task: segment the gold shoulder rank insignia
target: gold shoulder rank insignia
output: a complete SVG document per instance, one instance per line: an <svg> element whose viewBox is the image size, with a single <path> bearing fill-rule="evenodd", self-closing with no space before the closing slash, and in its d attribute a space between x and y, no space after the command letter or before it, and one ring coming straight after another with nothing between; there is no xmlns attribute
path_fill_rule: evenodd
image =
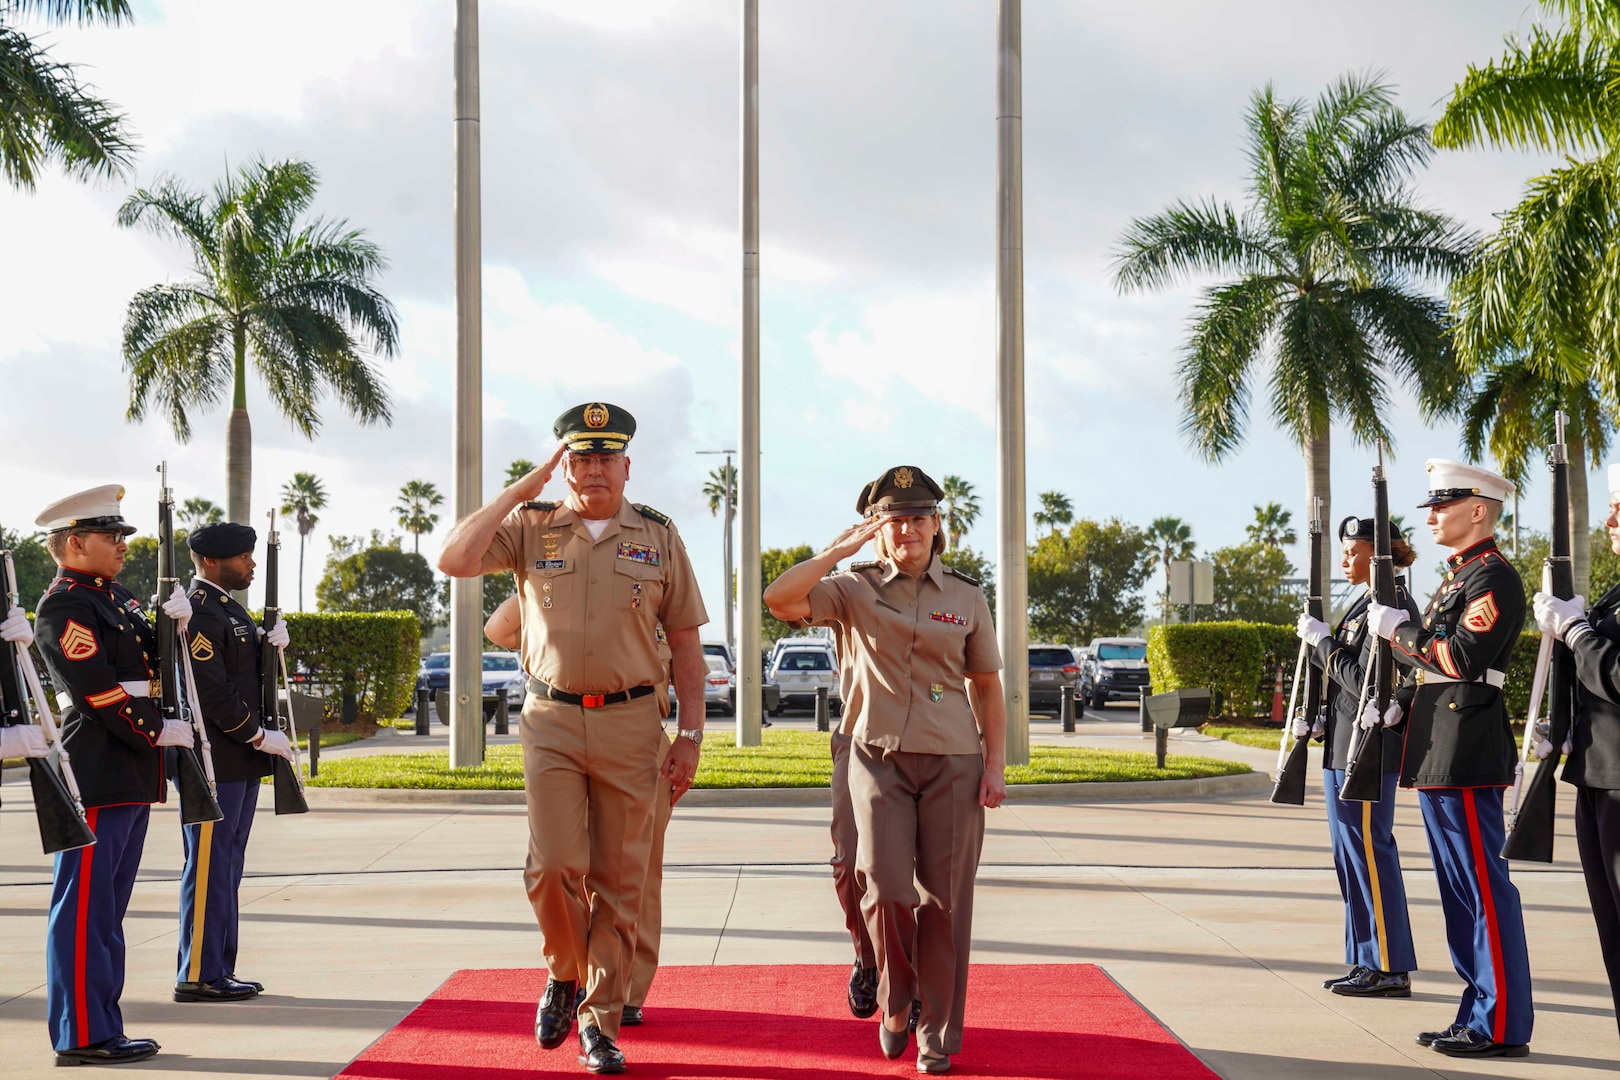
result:
<svg viewBox="0 0 1620 1080"><path fill-rule="evenodd" d="M976 587L982 587L980 581L952 567L946 566L945 571L948 575L953 576L968 583Z"/></svg>
<svg viewBox="0 0 1620 1080"><path fill-rule="evenodd" d="M97 654L99 646L94 634L85 626L70 618L58 641L65 657L72 661L82 661Z"/></svg>
<svg viewBox="0 0 1620 1080"><path fill-rule="evenodd" d="M669 526L673 523L668 516L654 509L643 504L633 504L635 508L642 516L665 526Z"/></svg>
<svg viewBox="0 0 1620 1080"><path fill-rule="evenodd" d="M213 659L215 655L214 647L205 634L198 633L191 636L190 651L194 659L200 662L206 662Z"/></svg>
<svg viewBox="0 0 1620 1080"><path fill-rule="evenodd" d="M853 563L848 567L848 571L851 572L877 568L881 566L881 561L866 561Z"/></svg>
<svg viewBox="0 0 1620 1080"><path fill-rule="evenodd" d="M522 508L546 512L553 510L557 507L557 503L553 501L532 500L524 503Z"/></svg>

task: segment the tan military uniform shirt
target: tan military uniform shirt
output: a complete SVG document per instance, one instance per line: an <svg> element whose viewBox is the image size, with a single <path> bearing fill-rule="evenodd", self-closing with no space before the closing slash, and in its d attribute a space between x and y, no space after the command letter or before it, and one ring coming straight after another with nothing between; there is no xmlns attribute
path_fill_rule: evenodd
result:
<svg viewBox="0 0 1620 1080"><path fill-rule="evenodd" d="M965 675L1001 670L1002 662L983 589L949 571L936 557L920 579L902 574L889 562L860 563L818 581L809 594L811 613L807 623L836 629L847 733L869 745L915 753L966 754L982 753L981 733L965 692Z"/></svg>
<svg viewBox="0 0 1620 1080"><path fill-rule="evenodd" d="M656 633L660 623L672 632L702 625L708 618L684 545L672 523L647 517L627 500L596 541L578 515L565 504L530 503L517 508L503 521L482 561L481 573L514 571L522 612L522 656L525 670L533 677L569 693L612 693L644 685L658 686L667 676Z"/></svg>

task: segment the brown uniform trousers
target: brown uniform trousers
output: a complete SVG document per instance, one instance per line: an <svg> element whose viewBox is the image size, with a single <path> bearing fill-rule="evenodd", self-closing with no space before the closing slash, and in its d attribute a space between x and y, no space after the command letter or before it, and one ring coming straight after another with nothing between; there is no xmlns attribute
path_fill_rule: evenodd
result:
<svg viewBox="0 0 1620 1080"><path fill-rule="evenodd" d="M833 844L832 866L835 889L858 962L864 969L877 966L876 956L862 910L862 902L865 886L857 871L856 864L858 842L857 821L850 790L849 767L852 740L850 736L835 731L830 739L833 765L831 783L832 805L831 835Z"/></svg>
<svg viewBox="0 0 1620 1080"><path fill-rule="evenodd" d="M627 1006L643 1007L658 966L661 935L661 899L663 876L664 840L672 813L673 788L668 779L660 776L655 793L653 834L639 917L636 928L634 953L626 999ZM658 762L661 768L670 744L667 737Z"/></svg>

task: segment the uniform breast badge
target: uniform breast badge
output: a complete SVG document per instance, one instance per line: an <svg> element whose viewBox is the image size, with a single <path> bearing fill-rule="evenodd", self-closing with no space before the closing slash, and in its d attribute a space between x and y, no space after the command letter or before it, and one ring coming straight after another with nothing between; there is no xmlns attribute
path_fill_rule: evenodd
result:
<svg viewBox="0 0 1620 1080"><path fill-rule="evenodd" d="M940 702L943 696L944 690L943 684L933 683L930 686L930 697L933 702Z"/></svg>
<svg viewBox="0 0 1620 1080"><path fill-rule="evenodd" d="M643 588L642 583L634 580L631 584L632 597L631 595L631 606L633 610L641 610L643 601Z"/></svg>
<svg viewBox="0 0 1620 1080"><path fill-rule="evenodd" d="M968 625L968 618L957 614L937 610L931 612L931 619L938 621L956 625L964 626Z"/></svg>
<svg viewBox="0 0 1620 1080"><path fill-rule="evenodd" d="M627 542L619 542L617 549L617 558L651 566L660 566L660 553L658 549L649 545Z"/></svg>
<svg viewBox="0 0 1620 1080"><path fill-rule="evenodd" d="M548 609L553 606L553 586L552 582L548 581L542 584L542 601L541 606Z"/></svg>

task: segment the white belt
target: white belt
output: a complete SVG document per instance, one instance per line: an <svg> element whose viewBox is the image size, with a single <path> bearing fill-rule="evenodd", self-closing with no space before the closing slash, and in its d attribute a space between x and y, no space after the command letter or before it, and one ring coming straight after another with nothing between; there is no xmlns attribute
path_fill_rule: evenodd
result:
<svg viewBox="0 0 1620 1080"><path fill-rule="evenodd" d="M150 681L126 681L119 684L124 691L131 697L150 697Z"/></svg>
<svg viewBox="0 0 1620 1080"><path fill-rule="evenodd" d="M1424 670L1419 670L1416 675L1417 685L1449 683L1485 683L1501 689L1505 682L1506 672L1495 669L1488 669L1482 678L1470 680L1456 678L1437 673Z"/></svg>

